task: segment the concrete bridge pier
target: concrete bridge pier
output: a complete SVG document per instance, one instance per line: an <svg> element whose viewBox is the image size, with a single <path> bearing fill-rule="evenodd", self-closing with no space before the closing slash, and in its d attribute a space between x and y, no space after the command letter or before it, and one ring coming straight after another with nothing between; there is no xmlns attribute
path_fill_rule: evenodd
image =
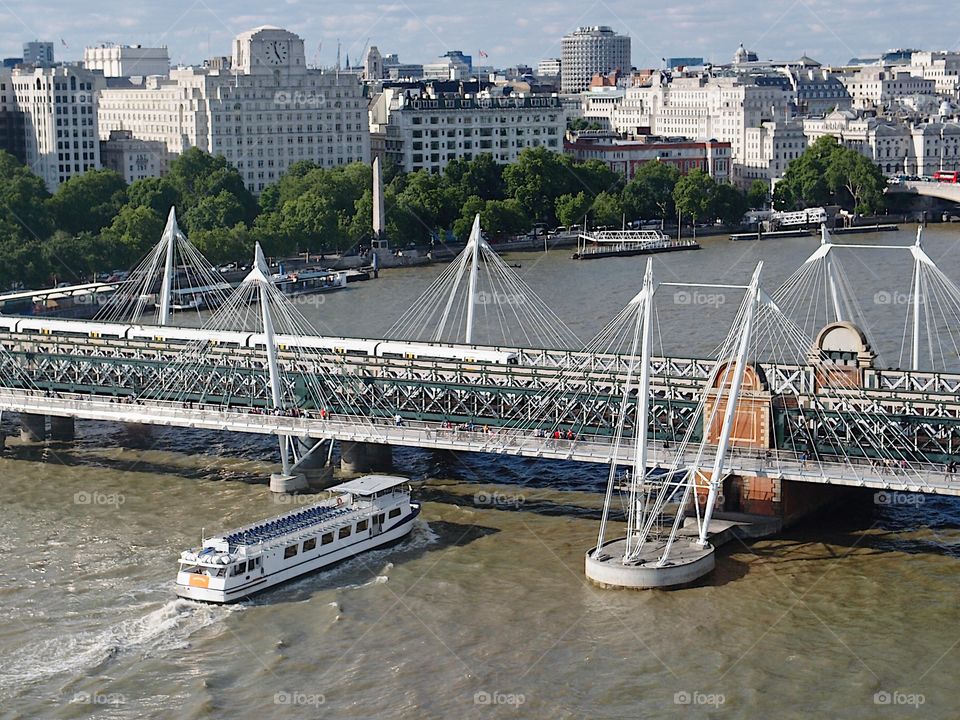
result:
<svg viewBox="0 0 960 720"><path fill-rule="evenodd" d="M27 413L20 413L21 433L21 440L28 442L42 442L46 440L46 416L37 414Z"/></svg>
<svg viewBox="0 0 960 720"><path fill-rule="evenodd" d="M75 419L72 417L50 416L50 421L49 436L52 440L63 441L71 441L75 439Z"/></svg>
<svg viewBox="0 0 960 720"><path fill-rule="evenodd" d="M300 461L294 467L295 471L304 474L311 489L323 489L333 485L333 468L329 461L333 445L333 440L318 440L313 438L306 437L295 440Z"/></svg>
<svg viewBox="0 0 960 720"><path fill-rule="evenodd" d="M377 443L341 441L341 469L346 473L389 472L392 468L392 449L390 445Z"/></svg>

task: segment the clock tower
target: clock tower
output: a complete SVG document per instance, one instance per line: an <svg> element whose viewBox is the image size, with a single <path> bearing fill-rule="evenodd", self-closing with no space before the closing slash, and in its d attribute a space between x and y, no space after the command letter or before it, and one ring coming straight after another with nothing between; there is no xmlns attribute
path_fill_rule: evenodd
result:
<svg viewBox="0 0 960 720"><path fill-rule="evenodd" d="M306 64L303 40L292 32L272 26L263 26L238 35L234 40L233 57L233 66L244 74L267 75L283 69L285 75L294 74L305 74Z"/></svg>

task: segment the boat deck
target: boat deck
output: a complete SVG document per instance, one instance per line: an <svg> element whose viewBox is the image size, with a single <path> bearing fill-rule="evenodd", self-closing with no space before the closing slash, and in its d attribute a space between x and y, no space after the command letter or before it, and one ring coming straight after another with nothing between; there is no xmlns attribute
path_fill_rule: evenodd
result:
<svg viewBox="0 0 960 720"><path fill-rule="evenodd" d="M233 531L222 537L232 546L248 546L267 542L291 534L297 533L321 524L358 512L360 508L349 506L320 506L309 508L262 523Z"/></svg>

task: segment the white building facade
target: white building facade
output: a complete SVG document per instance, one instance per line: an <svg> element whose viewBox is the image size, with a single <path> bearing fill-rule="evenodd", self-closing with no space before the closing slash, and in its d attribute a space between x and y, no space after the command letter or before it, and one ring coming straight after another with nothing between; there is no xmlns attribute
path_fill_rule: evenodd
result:
<svg viewBox="0 0 960 720"><path fill-rule="evenodd" d="M10 77L15 108L23 113L25 137L25 161L32 171L43 179L48 189L52 192L69 178L101 167L99 148L97 106L97 94L104 84L102 76L82 68L67 66L36 68L26 67L14 68Z"/></svg>
<svg viewBox="0 0 960 720"><path fill-rule="evenodd" d="M853 74L842 78L853 100L853 107L863 109L896 109L905 98L916 96L933 96L937 93L935 80L915 76L907 72L893 71L878 67L866 67Z"/></svg>
<svg viewBox="0 0 960 720"><path fill-rule="evenodd" d="M555 152L562 152L566 118L559 97L543 95L498 97L468 95L435 98L419 93L415 95L402 89L387 87L373 102L370 113L371 132L382 140L385 156L407 172L424 169L439 173L454 159L472 159L481 154L490 154L499 164L514 162L521 151L529 147L543 147Z"/></svg>
<svg viewBox="0 0 960 720"><path fill-rule="evenodd" d="M86 69L101 71L105 77L126 77L159 75L167 76L171 68L167 47L147 48L139 46L111 45L107 46L85 48L83 64Z"/></svg>
<svg viewBox="0 0 960 720"><path fill-rule="evenodd" d="M764 121L759 127L748 127L745 131L744 153L739 163L739 177L741 185L747 186L756 180L764 181L772 187L778 179L782 178L789 164L803 153L808 145L802 122L794 120Z"/></svg>
<svg viewBox="0 0 960 720"><path fill-rule="evenodd" d="M100 141L101 162L104 168L111 169L123 176L127 184L150 177L158 177L166 174L169 157L165 143L134 138L129 130L115 130L110 133L109 139Z"/></svg>
<svg viewBox="0 0 960 720"><path fill-rule="evenodd" d="M358 73L307 69L303 40L287 30L264 26L240 35L234 40L231 68L184 68L171 71L169 79L150 77L141 85L128 84L103 90L100 100L100 137L107 141L112 130L129 130L133 138L164 143L169 153L176 155L193 146L222 157L239 170L247 187L256 194L279 179L290 165L306 159L324 167L370 161L370 140L365 89Z"/></svg>
<svg viewBox="0 0 960 720"><path fill-rule="evenodd" d="M589 88L592 77L596 74L608 74L615 70L628 74L631 69L631 44L629 36L618 35L608 26L580 27L562 38L560 63L561 93L579 93Z"/></svg>

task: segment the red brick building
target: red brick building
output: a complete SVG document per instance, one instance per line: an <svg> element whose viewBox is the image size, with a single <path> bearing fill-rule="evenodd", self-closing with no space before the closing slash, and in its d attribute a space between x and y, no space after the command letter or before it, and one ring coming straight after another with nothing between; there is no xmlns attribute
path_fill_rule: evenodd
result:
<svg viewBox="0 0 960 720"><path fill-rule="evenodd" d="M601 161L630 180L644 163L658 161L674 165L684 175L699 167L718 181L729 181L731 166L731 144L727 142L707 141L695 141L684 139L668 139L651 136L645 136L633 139L623 139L607 133L582 133L573 140L564 140L564 151L578 161L595 159Z"/></svg>

